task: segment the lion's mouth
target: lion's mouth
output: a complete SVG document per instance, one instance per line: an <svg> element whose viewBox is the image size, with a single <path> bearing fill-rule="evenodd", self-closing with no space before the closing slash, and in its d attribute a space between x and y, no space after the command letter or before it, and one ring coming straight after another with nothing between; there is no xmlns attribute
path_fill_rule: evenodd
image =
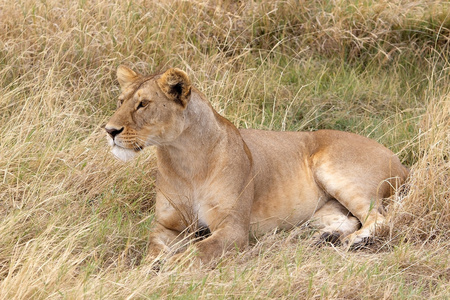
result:
<svg viewBox="0 0 450 300"><path fill-rule="evenodd" d="M111 147L117 147L127 151L130 151L139 152L143 150L143 147L139 146L130 147L128 146L124 146L116 143Z"/></svg>
<svg viewBox="0 0 450 300"><path fill-rule="evenodd" d="M108 140L109 143L112 148L118 147L119 148L125 150L131 151L138 152L142 151L144 147L141 146L136 143L135 142L133 146L131 145L124 145L119 141L116 140L109 137Z"/></svg>
<svg viewBox="0 0 450 300"><path fill-rule="evenodd" d="M131 160L136 156L138 152L142 151L144 147L141 146L136 143L135 142L133 147L125 147L120 140L115 139L111 138L108 134L107 138L108 142L111 147L111 151L114 155L117 158L125 162ZM128 144L127 146L132 146Z"/></svg>

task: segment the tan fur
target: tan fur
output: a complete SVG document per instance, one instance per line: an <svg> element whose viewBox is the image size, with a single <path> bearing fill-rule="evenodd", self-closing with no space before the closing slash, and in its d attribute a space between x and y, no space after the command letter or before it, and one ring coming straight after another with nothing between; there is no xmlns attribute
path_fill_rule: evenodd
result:
<svg viewBox="0 0 450 300"><path fill-rule="evenodd" d="M119 98L120 106L105 127L113 153L124 161L130 159L141 149L148 146L156 146L158 163L156 207L156 221L149 240L149 252L148 257L152 259L168 251L184 236L197 228L209 228L212 235L195 244L200 259L206 263L232 247L244 247L248 242L249 231L260 234L279 228L288 229L309 220L319 228L319 235L337 235L348 245L359 243L373 235L378 224L382 224L384 218L380 211L381 199L388 196L406 178L408 171L390 150L370 139L354 134L329 130L322 130L314 132L277 132L254 130L240 130L216 112L202 94L192 86L186 73L177 69L170 69L163 74L147 77L140 75L124 66L120 66L116 72L123 92Z"/></svg>

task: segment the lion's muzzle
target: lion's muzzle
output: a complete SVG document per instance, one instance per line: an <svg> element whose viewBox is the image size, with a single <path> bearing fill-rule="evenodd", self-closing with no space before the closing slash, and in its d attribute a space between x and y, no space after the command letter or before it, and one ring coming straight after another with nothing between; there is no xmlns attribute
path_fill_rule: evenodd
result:
<svg viewBox="0 0 450 300"><path fill-rule="evenodd" d="M106 131L108 135L107 136L108 142L112 148L111 151L114 155L117 158L125 162L130 160L134 158L136 155L137 149L129 149L122 147L122 145L116 141L116 137L121 133L124 131L124 127L123 127L119 129L113 126L107 125L105 127L105 131Z"/></svg>

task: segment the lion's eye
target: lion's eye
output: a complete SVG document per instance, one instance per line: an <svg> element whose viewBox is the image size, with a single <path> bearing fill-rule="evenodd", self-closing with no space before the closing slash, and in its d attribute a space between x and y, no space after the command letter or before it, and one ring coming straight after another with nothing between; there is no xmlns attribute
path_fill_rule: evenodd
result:
<svg viewBox="0 0 450 300"><path fill-rule="evenodd" d="M149 100L143 100L139 102L136 109L137 111L138 109L146 107L150 102Z"/></svg>
<svg viewBox="0 0 450 300"><path fill-rule="evenodd" d="M119 108L123 103L124 102L124 98L122 96L118 98L117 104L117 108Z"/></svg>

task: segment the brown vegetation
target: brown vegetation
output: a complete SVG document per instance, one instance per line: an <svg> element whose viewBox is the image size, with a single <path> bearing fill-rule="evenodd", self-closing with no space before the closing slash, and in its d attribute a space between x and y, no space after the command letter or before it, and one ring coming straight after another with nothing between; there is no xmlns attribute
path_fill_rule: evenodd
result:
<svg viewBox="0 0 450 300"><path fill-rule="evenodd" d="M450 211L449 203L450 95L449 61L450 43L450 6L447 1L362 1L348 0L326 1L129 1L50 1L5 1L0 7L0 299L85 298L321 298L446 298L450 293L449 253ZM308 228L268 235L257 240L245 251L225 257L215 270L162 270L156 273L140 261L146 250L148 233L151 227L155 160L152 149L147 150L131 163L122 164L110 155L101 127L114 110L119 88L113 73L122 62L145 73L161 71L171 66L185 70L199 89L207 95L216 109L238 126L279 130L309 130L331 128L355 132L375 139L395 151L412 171L407 187L387 203L392 226L371 249L349 252L333 247L317 248L311 245Z"/></svg>

